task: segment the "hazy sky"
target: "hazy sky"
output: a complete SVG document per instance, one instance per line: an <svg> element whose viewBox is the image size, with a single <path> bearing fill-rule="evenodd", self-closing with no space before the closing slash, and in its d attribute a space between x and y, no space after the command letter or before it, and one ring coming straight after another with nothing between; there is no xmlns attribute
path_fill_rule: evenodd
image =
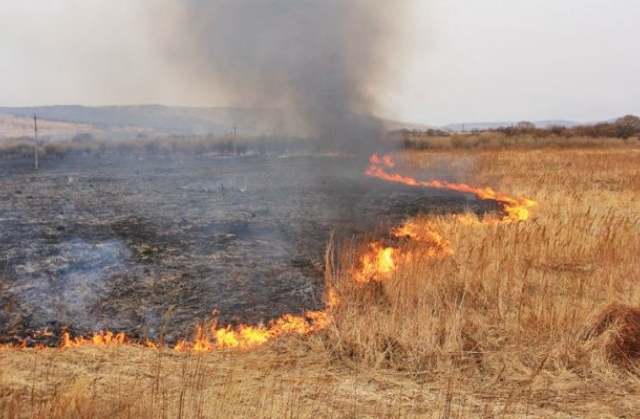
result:
<svg viewBox="0 0 640 419"><path fill-rule="evenodd" d="M388 82L380 91L381 101L380 116L434 124L477 121L555 119L598 120L630 113L640 114L640 23L640 0L412 0L411 10L402 26L406 30L401 39ZM159 45L166 40L157 34L170 34L168 10L158 6L165 0L0 0L0 106L24 106L54 104L77 104L96 105L158 103L170 105L203 106L226 105L202 81L190 77L181 66L175 65Z"/></svg>

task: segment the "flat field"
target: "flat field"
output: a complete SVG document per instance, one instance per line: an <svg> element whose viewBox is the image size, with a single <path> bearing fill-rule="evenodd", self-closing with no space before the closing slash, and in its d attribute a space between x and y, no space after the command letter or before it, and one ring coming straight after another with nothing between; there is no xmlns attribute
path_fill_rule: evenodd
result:
<svg viewBox="0 0 640 419"><path fill-rule="evenodd" d="M634 417L640 409L640 284L638 280L640 245L640 148L593 149L419 152L396 155L397 166L427 180L437 175L479 186L490 186L510 196L531 198L539 203L530 220L515 223L465 222L446 214L424 214L416 219L417 228L437 232L451 243L452 254L445 257L419 257L427 252L420 242L400 244L402 252L414 256L382 280L359 285L353 281L353 268L359 263L363 246L356 242L329 249L324 272L326 281L334 288L341 303L330 309L330 323L321 333L278 338L252 351L221 351L210 353L185 353L127 345L103 348L91 346L73 350L0 348L0 417L85 418L157 418L280 417L301 418L606 417ZM203 194L212 188L202 180L194 187Z"/></svg>
<svg viewBox="0 0 640 419"><path fill-rule="evenodd" d="M495 210L495 205L458 193L425 191L365 177L366 159L331 156L248 156L236 158L150 155L130 156L104 154L43 159L43 168L34 174L28 159L1 159L0 169L0 344L27 337L46 328L54 334L29 343L56 344L62 327L74 335L85 335L104 330L123 332L134 338L160 340L170 344L190 336L197 322L210 319L215 309L222 324L241 322L257 325L288 313L297 314L322 308L324 253L329 236L333 231L337 240L349 240L353 235L368 232L383 224L394 224L411 214Z"/></svg>

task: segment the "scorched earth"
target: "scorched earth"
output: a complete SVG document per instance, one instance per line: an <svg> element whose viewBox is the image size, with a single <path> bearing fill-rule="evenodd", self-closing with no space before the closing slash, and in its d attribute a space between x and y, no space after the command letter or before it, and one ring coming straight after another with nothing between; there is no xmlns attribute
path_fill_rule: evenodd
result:
<svg viewBox="0 0 640 419"><path fill-rule="evenodd" d="M187 157L102 155L44 159L41 171L33 173L28 160L0 160L0 343L13 343L29 338L29 343L57 346L64 331L76 337L104 330L123 332L133 339L175 342L192 335L195 325L218 315L219 324L262 324L288 313L298 314L323 308L323 256L329 235L334 233L338 243L376 231L388 232L390 226L419 213L496 212L496 202L478 200L475 195L395 184L365 176L367 160L337 156L251 156L228 158L213 156Z"/></svg>

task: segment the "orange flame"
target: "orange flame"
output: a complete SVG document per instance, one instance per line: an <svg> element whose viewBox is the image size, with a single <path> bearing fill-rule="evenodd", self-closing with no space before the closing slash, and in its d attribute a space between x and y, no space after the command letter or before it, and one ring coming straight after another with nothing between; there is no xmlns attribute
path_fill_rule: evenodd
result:
<svg viewBox="0 0 640 419"><path fill-rule="evenodd" d="M369 246L369 251L361 257L359 270L355 272L354 277L355 281L359 283L364 283L372 281L382 281L390 274L396 270L396 249L389 247L385 247L380 243L371 243Z"/></svg>
<svg viewBox="0 0 640 419"><path fill-rule="evenodd" d="M436 188L473 194L482 200L496 201L500 205L501 222L507 222L526 221L530 216L530 209L537 204L529 199L515 199L499 193L490 188L477 188L464 184L443 182L435 180L431 181L419 181L413 178L396 173L389 173L386 169L393 169L395 164L390 156L381 157L375 154L370 157L370 166L366 172L367 175L391 182L399 183L411 186ZM398 248L386 247L379 243L370 243L369 251L360 257L358 269L353 274L354 279L358 284L373 281L381 281L389 278L399 265L410 262L412 258L411 254L404 254ZM454 253L451 242L432 229L433 225L426 223L420 227L415 222L409 221L390 231L393 237L410 240L422 244L421 249L427 257L436 258L452 256ZM475 225L494 221L488 219L483 221L472 215L455 215L452 220L463 225Z"/></svg>
<svg viewBox="0 0 640 419"><path fill-rule="evenodd" d="M478 188L470 186L466 184L443 182L435 180L429 181L419 181L413 178L402 175L398 173L388 173L385 168L393 168L395 166L390 156L385 156L382 158L374 154L370 160L371 165L366 172L367 175L391 182L404 184L411 186L418 186L469 193L476 195L480 200L489 200L497 202L500 204L503 220L508 221L526 221L530 216L530 208L536 205L536 202L529 199L515 199L499 193L490 188Z"/></svg>
<svg viewBox="0 0 640 419"><path fill-rule="evenodd" d="M337 291L332 287L328 286L327 287L327 288L325 300L326 305L328 309L337 309L340 304L341 299L340 298Z"/></svg>
<svg viewBox="0 0 640 419"><path fill-rule="evenodd" d="M82 337L72 338L68 332L64 332L62 335L61 348L78 348L88 346L120 346L128 343L128 339L125 333L115 333L110 331L106 332L101 331L88 338Z"/></svg>
<svg viewBox="0 0 640 419"><path fill-rule="evenodd" d="M360 257L358 269L353 274L354 280L358 283L365 283L373 281L383 281L387 279L396 271L399 266L411 262L412 258L410 253L403 252L398 248L383 246L380 242L369 243L369 249L365 254ZM424 255L431 258L447 257L453 255L453 251L451 242L435 231L430 230L426 231L421 231L417 224L412 221L408 221L391 231L392 236L398 239L405 239L421 244L420 248Z"/></svg>
<svg viewBox="0 0 640 419"><path fill-rule="evenodd" d="M452 246L450 241L446 239L439 233L433 230L421 231L417 224L413 221L408 221L400 226L392 230L391 234L395 237L400 239L405 238L421 243L427 246L427 252L433 256L449 256L453 254ZM429 227L429 223L424 226Z"/></svg>
<svg viewBox="0 0 640 419"><path fill-rule="evenodd" d="M262 345L276 337L284 335L304 335L322 330L327 327L330 321L327 311L307 311L304 316L297 316L286 314L280 318L271 322L266 326L255 326L241 325L234 328L232 326L218 327L216 321L208 332L201 326L197 327L193 341L182 340L173 347L174 350L182 352L186 351L199 353L227 349L252 349Z"/></svg>

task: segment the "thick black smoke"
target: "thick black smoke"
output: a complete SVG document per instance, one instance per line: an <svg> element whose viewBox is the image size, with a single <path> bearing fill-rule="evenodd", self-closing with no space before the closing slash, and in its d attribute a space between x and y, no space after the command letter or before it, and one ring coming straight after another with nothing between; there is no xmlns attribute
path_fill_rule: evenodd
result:
<svg viewBox="0 0 640 419"><path fill-rule="evenodd" d="M373 115L377 106L376 96L391 59L402 0L181 0L177 5L182 21L177 36L188 56L184 59L198 75L210 78L224 92L226 100L236 105L282 109L288 115L288 131L319 139L326 148L353 151L375 148L383 133L383 126Z"/></svg>

